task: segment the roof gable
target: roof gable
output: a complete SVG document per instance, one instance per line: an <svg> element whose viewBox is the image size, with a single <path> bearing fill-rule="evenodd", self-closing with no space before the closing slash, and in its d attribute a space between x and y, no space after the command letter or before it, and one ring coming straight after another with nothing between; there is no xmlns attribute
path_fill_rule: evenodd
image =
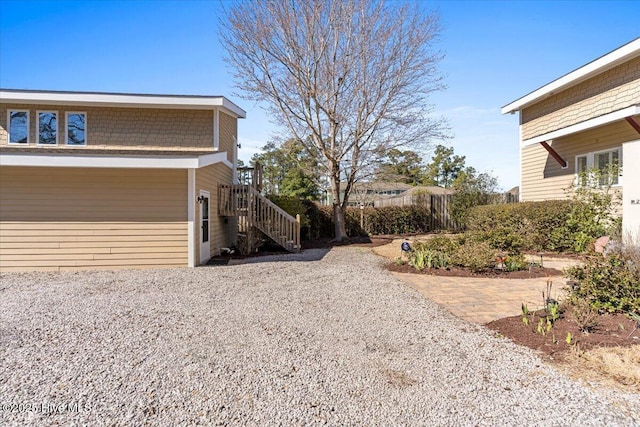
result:
<svg viewBox="0 0 640 427"><path fill-rule="evenodd" d="M604 72L612 68L639 56L640 56L640 37L602 56L579 68L569 73L502 107L501 114L513 113L566 89Z"/></svg>

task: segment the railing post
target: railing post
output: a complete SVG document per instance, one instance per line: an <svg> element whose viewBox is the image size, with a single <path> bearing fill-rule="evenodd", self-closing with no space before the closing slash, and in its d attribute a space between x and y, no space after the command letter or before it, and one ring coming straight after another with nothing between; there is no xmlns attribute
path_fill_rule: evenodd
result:
<svg viewBox="0 0 640 427"><path fill-rule="evenodd" d="M300 227L301 221L300 214L296 214L296 239L295 237L296 252L300 252L301 248L300 241Z"/></svg>

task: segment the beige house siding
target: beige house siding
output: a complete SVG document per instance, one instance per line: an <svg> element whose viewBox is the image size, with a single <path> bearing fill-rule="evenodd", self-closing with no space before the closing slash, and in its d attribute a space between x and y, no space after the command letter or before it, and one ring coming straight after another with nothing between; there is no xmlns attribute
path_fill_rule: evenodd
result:
<svg viewBox="0 0 640 427"><path fill-rule="evenodd" d="M578 84L521 110L522 140L527 140L540 135L616 111L640 103L640 56Z"/></svg>
<svg viewBox="0 0 640 427"><path fill-rule="evenodd" d="M71 111L86 112L86 130L87 148L113 150L137 149L150 150L213 151L213 110L187 110L136 108L87 107L52 105L40 105L0 104L0 146L7 145L7 110L12 109L29 110L30 147L36 146L37 111L58 111L58 144L55 148L64 148L80 152L84 147L67 147L65 142L66 112ZM237 119L221 113L225 117L225 126L235 129ZM226 123L228 121L233 122L233 125Z"/></svg>
<svg viewBox="0 0 640 427"><path fill-rule="evenodd" d="M567 198L568 194L565 190L571 186L575 176L575 157L583 154L621 147L623 142L636 140L639 136L631 126L625 121L620 121L615 123L554 140L550 145L569 165L564 170L539 143L522 148L521 193L521 201L532 201ZM632 164L633 159L623 159L623 163Z"/></svg>
<svg viewBox="0 0 640 427"><path fill-rule="evenodd" d="M2 166L0 173L0 271L103 269L143 267L170 267L187 265L187 170L133 169L106 169L15 167Z"/></svg>
<svg viewBox="0 0 640 427"><path fill-rule="evenodd" d="M219 119L220 135L219 137L220 151L226 151L228 161L233 164L234 160L233 157L237 142L237 119L229 115L220 112Z"/></svg>
<svg viewBox="0 0 640 427"><path fill-rule="evenodd" d="M230 184L232 180L232 170L221 162L213 165L196 170L195 195L196 199L201 189L210 193L210 234L209 239L211 256L215 256L220 254L220 249L236 243L237 236L235 231L237 227L235 218L226 218L225 224L225 218L218 215L218 184ZM197 201L194 208L196 215L196 265L200 260L200 211Z"/></svg>

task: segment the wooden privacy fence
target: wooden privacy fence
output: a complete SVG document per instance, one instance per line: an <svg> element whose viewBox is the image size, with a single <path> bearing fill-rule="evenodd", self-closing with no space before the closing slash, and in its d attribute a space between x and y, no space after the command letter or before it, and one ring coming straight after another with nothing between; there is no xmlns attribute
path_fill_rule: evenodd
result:
<svg viewBox="0 0 640 427"><path fill-rule="evenodd" d="M374 203L374 208L419 206L429 211L429 223L427 224L429 231L440 230L446 230L457 231L459 227L452 218L451 213L451 208L453 201L453 195L415 194L405 196L376 200Z"/></svg>

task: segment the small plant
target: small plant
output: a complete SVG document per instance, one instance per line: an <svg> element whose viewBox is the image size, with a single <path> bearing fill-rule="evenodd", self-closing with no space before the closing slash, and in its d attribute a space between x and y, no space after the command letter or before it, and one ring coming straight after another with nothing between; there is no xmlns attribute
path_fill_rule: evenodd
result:
<svg viewBox="0 0 640 427"><path fill-rule="evenodd" d="M627 338L631 337L631 336L640 326L640 315L639 315L635 313L629 313L626 315L636 322L636 324L634 328L628 336Z"/></svg>
<svg viewBox="0 0 640 427"><path fill-rule="evenodd" d="M571 345L573 341L573 337L571 333L572 332L568 332L566 338L565 337L565 342L569 345Z"/></svg>
<svg viewBox="0 0 640 427"><path fill-rule="evenodd" d="M400 266L404 265L405 264L404 260L400 257L397 257L395 260L395 265Z"/></svg>
<svg viewBox="0 0 640 427"><path fill-rule="evenodd" d="M525 258L522 254L516 254L505 257L504 262L504 271L508 272L525 270L529 265Z"/></svg>
<svg viewBox="0 0 640 427"><path fill-rule="evenodd" d="M420 271L426 268L446 268L449 263L449 258L445 253L438 251L421 248L417 248L410 254L409 264Z"/></svg>
<svg viewBox="0 0 640 427"><path fill-rule="evenodd" d="M524 325L529 325L529 317L530 313L528 308L526 304L522 303L521 305L522 317L522 321Z"/></svg>
<svg viewBox="0 0 640 427"><path fill-rule="evenodd" d="M584 333L587 333L593 330L598 324L598 312L593 309L588 299L581 298L575 297L570 298L568 308L580 331Z"/></svg>

